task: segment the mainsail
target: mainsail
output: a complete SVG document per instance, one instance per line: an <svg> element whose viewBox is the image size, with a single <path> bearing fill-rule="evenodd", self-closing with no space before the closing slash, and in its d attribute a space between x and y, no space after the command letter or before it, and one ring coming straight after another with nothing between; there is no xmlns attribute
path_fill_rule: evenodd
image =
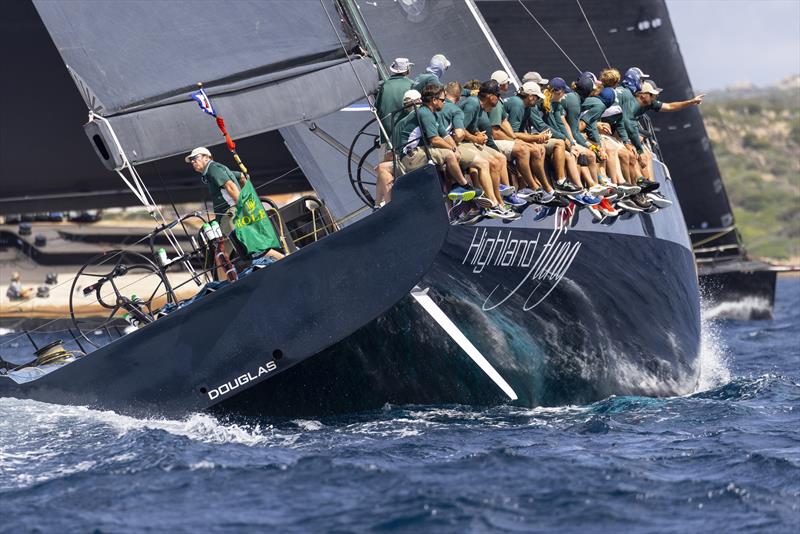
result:
<svg viewBox="0 0 800 534"><path fill-rule="evenodd" d="M113 149L118 140L132 163L146 162L181 153L195 146L210 144L220 139L215 128L187 97L199 81L225 115L239 139L324 115L355 101L377 86L378 76L371 58L353 56L355 40L343 24L333 0L299 3L292 0L265 2L198 3L186 0L159 3L157 10L148 0L131 0L123 2L80 0L71 1L34 0L37 9L89 109L109 122L88 124L87 132L107 168L118 168L123 164Z"/></svg>

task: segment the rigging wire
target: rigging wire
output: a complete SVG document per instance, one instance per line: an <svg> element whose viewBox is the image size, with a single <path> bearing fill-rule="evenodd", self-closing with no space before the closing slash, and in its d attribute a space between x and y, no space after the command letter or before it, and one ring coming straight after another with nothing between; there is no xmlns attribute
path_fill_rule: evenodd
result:
<svg viewBox="0 0 800 534"><path fill-rule="evenodd" d="M522 0L517 1L528 14L539 26L561 52L579 73L582 72L581 70L565 51L539 21L527 7Z"/></svg>
<svg viewBox="0 0 800 534"><path fill-rule="evenodd" d="M587 16L581 4L580 0L576 0L578 6L589 28L591 33L594 38L601 53L605 61L608 68L611 68L611 65L606 55L602 46L599 41Z"/></svg>
<svg viewBox="0 0 800 534"><path fill-rule="evenodd" d="M388 149L393 149L391 142L390 137L386 131L377 112L374 103L358 73L352 60L351 56L344 43L335 25L325 4L325 0L320 0L320 4L325 12L333 30L336 35L340 45L347 58L349 64L355 76L370 107L370 111L376 118L380 128L381 132L387 140Z"/></svg>

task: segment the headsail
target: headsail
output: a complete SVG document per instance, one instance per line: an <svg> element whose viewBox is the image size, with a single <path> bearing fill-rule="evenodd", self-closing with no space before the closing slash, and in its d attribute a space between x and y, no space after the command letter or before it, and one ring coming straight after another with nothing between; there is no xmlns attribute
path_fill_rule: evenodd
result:
<svg viewBox="0 0 800 534"><path fill-rule="evenodd" d="M187 97L199 81L236 128L236 137L244 137L325 115L363 97L362 82L369 91L375 88L379 77L371 59L355 56L351 63L346 52L356 45L343 25L334 0L303 3L302 10L296 1L204 3L180 0L155 4L146 0L119 2L83 0L33 0L36 7L90 110L107 118L132 163L141 163L177 154L196 146L218 142L219 134ZM107 148L113 145L109 132L94 125L86 131L108 168L121 166L112 149L106 158L95 136L99 135Z"/></svg>

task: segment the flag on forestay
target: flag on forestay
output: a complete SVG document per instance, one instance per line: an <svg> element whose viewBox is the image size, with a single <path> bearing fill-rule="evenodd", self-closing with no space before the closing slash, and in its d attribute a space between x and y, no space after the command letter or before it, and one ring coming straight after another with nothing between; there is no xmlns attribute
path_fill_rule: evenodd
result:
<svg viewBox="0 0 800 534"><path fill-rule="evenodd" d="M202 88L196 92L191 95L193 99L197 102L201 109L206 113L215 117L217 116L212 104L210 100Z"/></svg>

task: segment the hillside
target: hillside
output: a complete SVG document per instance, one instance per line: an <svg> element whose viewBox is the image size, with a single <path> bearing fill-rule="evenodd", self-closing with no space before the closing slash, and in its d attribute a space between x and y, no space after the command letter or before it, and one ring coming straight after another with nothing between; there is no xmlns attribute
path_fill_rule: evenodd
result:
<svg viewBox="0 0 800 534"><path fill-rule="evenodd" d="M733 209L736 220L748 251L755 256L784 260L800 258L800 78L794 77L773 87L761 88L749 87L711 93L702 105L702 113Z"/></svg>

